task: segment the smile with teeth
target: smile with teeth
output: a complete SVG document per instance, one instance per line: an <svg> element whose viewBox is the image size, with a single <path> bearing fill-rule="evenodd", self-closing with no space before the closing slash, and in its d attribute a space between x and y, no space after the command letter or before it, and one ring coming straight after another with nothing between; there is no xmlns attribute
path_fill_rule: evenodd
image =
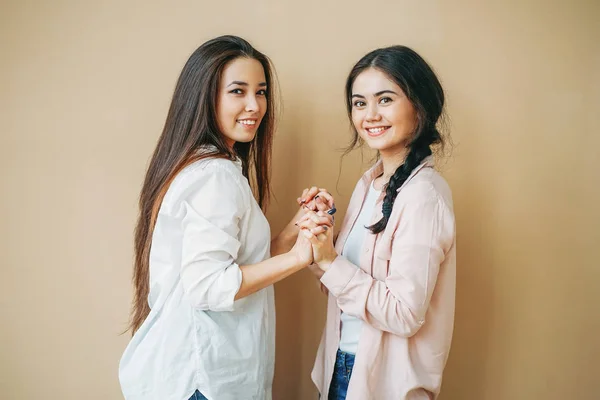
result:
<svg viewBox="0 0 600 400"><path fill-rule="evenodd" d="M246 119L242 120L236 120L241 124L247 126L253 126L255 125L257 121L253 119Z"/></svg>
<svg viewBox="0 0 600 400"><path fill-rule="evenodd" d="M376 135L381 133L389 128L389 126L384 126L382 127L378 127L368 128L366 129L369 134Z"/></svg>

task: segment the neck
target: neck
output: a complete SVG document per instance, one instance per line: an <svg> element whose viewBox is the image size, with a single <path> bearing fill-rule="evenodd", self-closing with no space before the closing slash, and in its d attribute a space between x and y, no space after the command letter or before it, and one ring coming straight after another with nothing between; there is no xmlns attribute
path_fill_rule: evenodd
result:
<svg viewBox="0 0 600 400"><path fill-rule="evenodd" d="M383 169L383 181L387 183L394 174L396 170L404 161L408 153L409 148L404 148L400 151L391 149L387 151L384 150L380 151L380 157L382 161Z"/></svg>
<svg viewBox="0 0 600 400"><path fill-rule="evenodd" d="M236 142L237 141L231 140L233 139L226 138L226 143L229 149L233 152L234 152L234 146Z"/></svg>

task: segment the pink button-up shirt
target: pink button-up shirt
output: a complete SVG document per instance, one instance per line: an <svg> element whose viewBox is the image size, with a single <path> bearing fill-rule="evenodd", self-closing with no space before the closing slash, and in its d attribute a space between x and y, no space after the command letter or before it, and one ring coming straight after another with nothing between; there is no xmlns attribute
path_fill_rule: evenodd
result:
<svg viewBox="0 0 600 400"><path fill-rule="evenodd" d="M359 266L354 265L342 256L338 256L321 278L322 284L329 290L327 319L311 377L324 399L328 394L340 339L340 311L364 320L346 400L392 400L435 399L439 393L444 369L450 348L454 321L456 264L455 241L455 222L451 191L445 180L434 170L432 157L428 157L411 175L399 190L386 229L377 235L369 234L365 237ZM355 188L336 243L336 249L339 255L360 211L371 182L384 171L379 161L375 166L365 173ZM372 224L382 217L381 206L386 191L382 191L373 214Z"/></svg>

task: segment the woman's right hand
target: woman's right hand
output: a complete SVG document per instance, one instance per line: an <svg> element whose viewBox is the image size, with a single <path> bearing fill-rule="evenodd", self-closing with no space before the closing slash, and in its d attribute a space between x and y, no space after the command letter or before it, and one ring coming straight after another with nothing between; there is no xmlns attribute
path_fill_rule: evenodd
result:
<svg viewBox="0 0 600 400"><path fill-rule="evenodd" d="M313 263L313 252L312 245L309 239L304 235L299 234L296 238L296 242L290 251L296 258L299 264L303 265L305 267Z"/></svg>

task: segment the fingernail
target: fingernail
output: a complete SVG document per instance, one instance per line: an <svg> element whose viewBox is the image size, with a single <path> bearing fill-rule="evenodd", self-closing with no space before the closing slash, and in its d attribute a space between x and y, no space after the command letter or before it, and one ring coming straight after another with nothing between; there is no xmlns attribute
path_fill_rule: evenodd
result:
<svg viewBox="0 0 600 400"><path fill-rule="evenodd" d="M326 212L330 215L332 215L336 213L337 209L335 208L336 207L332 208Z"/></svg>

